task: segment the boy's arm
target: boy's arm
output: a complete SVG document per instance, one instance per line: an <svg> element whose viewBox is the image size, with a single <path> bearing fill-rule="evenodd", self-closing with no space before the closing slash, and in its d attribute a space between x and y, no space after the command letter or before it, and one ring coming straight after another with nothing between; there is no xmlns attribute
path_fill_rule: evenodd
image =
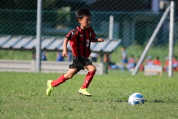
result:
<svg viewBox="0 0 178 119"><path fill-rule="evenodd" d="M105 39L99 38L93 38L91 42L103 42L104 40Z"/></svg>
<svg viewBox="0 0 178 119"><path fill-rule="evenodd" d="M63 57L67 57L67 50L68 38L65 38L63 44L63 51L62 55Z"/></svg>

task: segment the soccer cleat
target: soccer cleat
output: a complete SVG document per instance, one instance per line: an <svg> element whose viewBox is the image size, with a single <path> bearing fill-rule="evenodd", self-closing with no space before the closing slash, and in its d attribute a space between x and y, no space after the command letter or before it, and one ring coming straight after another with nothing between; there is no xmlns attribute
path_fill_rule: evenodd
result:
<svg viewBox="0 0 178 119"><path fill-rule="evenodd" d="M54 90L54 89L51 84L52 80L48 80L47 82L47 86L46 95L50 96L48 95L50 95L52 90Z"/></svg>
<svg viewBox="0 0 178 119"><path fill-rule="evenodd" d="M81 87L78 92L80 94L91 97L92 95L88 92L87 91L85 87L85 89L81 89Z"/></svg>

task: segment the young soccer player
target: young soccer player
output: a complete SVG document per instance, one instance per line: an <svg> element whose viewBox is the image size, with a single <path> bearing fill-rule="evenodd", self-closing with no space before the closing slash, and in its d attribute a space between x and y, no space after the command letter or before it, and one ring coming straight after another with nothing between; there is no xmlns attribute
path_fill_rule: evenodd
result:
<svg viewBox="0 0 178 119"><path fill-rule="evenodd" d="M88 71L88 72L81 87L78 91L78 93L79 93L86 96L91 96L91 95L87 90L95 74L96 70L96 68L88 58L89 57L91 52L90 47L90 43L93 42L101 42L105 41L101 38L96 38L96 34L95 34L93 29L90 27L91 21L91 14L89 10L85 8L80 8L82 9L78 9L75 14L76 16L77 21L79 22L80 26L78 26L67 34L65 40L64 38L63 47L63 51L62 55L63 57L67 57L67 45L69 40L72 51L73 57L73 61L71 65L69 65L69 71L65 74L62 75L54 81L50 80L47 81L47 86L46 95L50 95L51 91L57 86L60 84L64 83L66 80L70 79L77 73L82 69L82 70L87 69Z"/></svg>

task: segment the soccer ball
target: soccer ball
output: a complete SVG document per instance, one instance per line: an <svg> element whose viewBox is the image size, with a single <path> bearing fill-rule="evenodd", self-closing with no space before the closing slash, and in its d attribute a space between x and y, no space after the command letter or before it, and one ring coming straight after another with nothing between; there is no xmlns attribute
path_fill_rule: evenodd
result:
<svg viewBox="0 0 178 119"><path fill-rule="evenodd" d="M130 95L128 101L129 104L131 105L144 104L144 96L142 94L138 93L134 93Z"/></svg>

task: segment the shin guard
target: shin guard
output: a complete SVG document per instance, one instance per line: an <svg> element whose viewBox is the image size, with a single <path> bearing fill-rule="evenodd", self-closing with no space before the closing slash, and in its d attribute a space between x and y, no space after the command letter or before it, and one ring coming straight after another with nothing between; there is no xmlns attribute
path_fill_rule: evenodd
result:
<svg viewBox="0 0 178 119"><path fill-rule="evenodd" d="M84 82L81 88L84 89L84 88L88 88L92 80L94 75L95 75L95 71L92 71L88 72L88 73L85 78L84 81Z"/></svg>
<svg viewBox="0 0 178 119"><path fill-rule="evenodd" d="M51 84L54 88L55 87L64 82L67 80L64 76L65 75L61 75L58 79L54 80Z"/></svg>

